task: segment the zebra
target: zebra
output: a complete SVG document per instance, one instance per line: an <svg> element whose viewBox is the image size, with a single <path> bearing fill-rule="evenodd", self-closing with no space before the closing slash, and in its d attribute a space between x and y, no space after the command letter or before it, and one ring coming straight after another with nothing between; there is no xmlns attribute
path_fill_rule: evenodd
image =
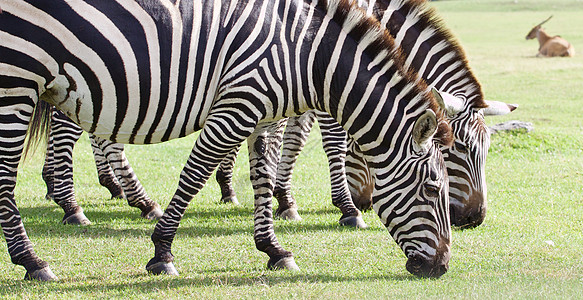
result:
<svg viewBox="0 0 583 300"><path fill-rule="evenodd" d="M485 116L505 115L516 109L518 105L485 99L480 83L472 72L465 54L462 48L431 7L425 1L405 0L370 0L361 2L369 14L374 14L395 39L407 56L405 66L418 72L428 84L439 90L446 100L446 112L456 140L452 147L441 147L449 174L450 218L452 225L464 229L478 226L485 220L487 201L487 185L485 175L485 164L490 142L489 131L484 121ZM360 184L350 183L351 193L357 199L366 201L356 206L365 207L371 204L371 195L366 192L371 190L370 175L362 176L362 172L369 172L363 159L359 157L358 145L351 143L347 155L347 170L349 181L357 181L357 178L369 178L368 187L363 195L354 188L364 186L361 180Z"/></svg>
<svg viewBox="0 0 583 300"><path fill-rule="evenodd" d="M485 218L486 206L485 160L489 145L489 137L487 129L480 115L480 111L485 115L499 115L511 112L516 106L494 101L484 101L479 83L470 69L462 49L435 14L423 1L397 0L381 0L358 3L362 7L366 8L368 13L383 21L393 37L402 36L398 42L407 45L414 44L419 36L419 32L435 30L436 34L423 42L432 45L444 44L444 50L434 52L423 60L412 58L409 66L417 70L427 63L424 79L466 99L466 103L457 106L450 105L451 113L459 122L452 122L456 135L455 147L443 148L450 177L450 210L452 225L461 228L468 228L480 225ZM301 116L289 118L284 136L283 150L278 167L274 195L279 204L275 214L285 219L302 220L297 211L297 204L291 193L291 182L293 166L306 141L309 132L317 117L321 128L324 149L328 157L330 170L332 203L341 209L340 224L363 228L367 227L359 210L367 210L371 208L372 179L364 162L353 145L346 151L346 135L340 126L326 114L312 111ZM215 176L221 190L223 202L239 203L231 183L232 171L237 151L233 151L220 165ZM445 82L442 77L430 76L430 71L454 66L460 64L457 74L451 76L458 81ZM418 47L404 47L405 54L414 57L425 53ZM444 56L443 52L450 53L451 59L442 61L434 59L437 55ZM466 85L455 86L459 80L466 80ZM106 160L99 161L96 155L96 164L107 164ZM345 173L344 165L346 154L348 162ZM407 22L412 22L407 26L402 26ZM478 90L475 94L472 89Z"/></svg>
<svg viewBox="0 0 583 300"><path fill-rule="evenodd" d="M159 2L122 0L112 1L80 1L0 0L0 115L4 126L0 129L0 218L12 262L25 267L27 279L56 280L49 266L35 254L15 204L13 193L18 165L27 132L32 143L48 132L50 105L54 105L85 130L101 138L118 143L148 144L166 141L201 131L180 176L177 190L152 233L154 256L145 267L147 271L156 274L178 274L172 263L171 246L181 219L190 201L203 186L221 160L246 139L250 155L250 172L255 194L254 239L257 249L269 255L268 268L297 269L292 253L282 248L275 236L271 203L275 165L268 159L276 155L284 118L315 109L328 112L358 144L374 176L373 208L407 258L406 269L415 276L438 277L447 272L451 251L451 232L449 224L448 183L445 164L438 145L452 143L452 130L439 107L439 94L432 90L413 72L403 70L404 59L390 36L378 22L347 0L282 1L244 0L165 1Z"/></svg>
<svg viewBox="0 0 583 300"><path fill-rule="evenodd" d="M448 114L455 138L454 147L442 147L450 182L450 218L452 225L463 229L479 226L485 218L487 200L485 173L485 162L490 142L488 129L484 121L484 116L503 115L512 111L518 106L497 101L484 100L481 86L471 70L461 47L443 23L425 1L411 0L370 0L357 2L371 15L378 19L396 40L406 56L406 67L416 69L427 83L448 94ZM369 210L372 204L373 179L355 144L351 141L345 142L346 134L334 119L325 113L313 111L300 116L290 117L284 137L281 161L278 166L276 184L274 193L279 203L278 213L285 219L302 220L297 211L297 205L291 194L291 182L293 166L307 140L308 135L316 118L320 124L325 151L330 161L338 161L336 165L330 164L333 204L338 207L348 207L353 202L359 210ZM235 160L222 162L216 177L222 190L234 198L235 193L229 181L224 180L231 171ZM346 191L348 187L349 192L340 193L335 191Z"/></svg>
<svg viewBox="0 0 583 300"><path fill-rule="evenodd" d="M82 128L73 122L63 113L54 108L51 117L51 127L42 175L47 187L46 198L52 200L64 209L65 214L62 221L63 224L84 225L90 225L90 221L85 215L75 199L73 179L73 160L72 155L74 145L82 135ZM163 213L159 204L149 198L126 158L123 149L123 144L113 143L90 134L90 139L98 173L99 182L110 191L112 198L126 198L129 205L140 209L142 217L151 220L158 220Z"/></svg>

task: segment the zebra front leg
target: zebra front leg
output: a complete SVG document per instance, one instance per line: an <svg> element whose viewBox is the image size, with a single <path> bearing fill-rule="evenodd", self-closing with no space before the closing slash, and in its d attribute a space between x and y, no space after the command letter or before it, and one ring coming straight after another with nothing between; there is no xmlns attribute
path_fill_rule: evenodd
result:
<svg viewBox="0 0 583 300"><path fill-rule="evenodd" d="M249 137L248 141L250 172L250 178L253 186L255 198L254 203L255 207L254 214L254 238L257 249L265 253L269 256L268 269L282 269L299 270L298 266L296 265L291 252L284 250L278 242L274 231L272 205L272 196L274 184L276 176L275 176L285 121L285 119L278 122L272 122L260 124L254 133Z"/></svg>
<svg viewBox="0 0 583 300"><path fill-rule="evenodd" d="M139 208L142 211L141 216L149 220L158 220L163 214L159 204L151 199L146 193L138 178L133 171L124 153L124 145L122 144L116 143L97 137L91 134L90 138L95 144L104 154L107 160L117 177L123 189L125 195L130 206Z"/></svg>
<svg viewBox="0 0 583 300"><path fill-rule="evenodd" d="M99 147L96 141L92 138L90 138L93 153L99 180L100 185L101 185L109 190L112 199L122 199L126 198L121 185L117 179L103 152Z"/></svg>
<svg viewBox="0 0 583 300"><path fill-rule="evenodd" d="M177 271L173 265L174 256L171 252L171 246L180 222L189 203L192 199L202 188L212 173L223 159L246 139L255 129L248 124L233 124L225 115L232 112L228 109L226 113L219 114L215 117L211 114L207 119L203 128L181 173L177 190L156 226L151 238L155 248L155 256L146 264L146 270L150 273L158 275L160 274L177 275ZM224 124L232 124L230 130L224 130ZM239 112L235 110L233 114Z"/></svg>
<svg viewBox="0 0 583 300"><path fill-rule="evenodd" d="M0 98L0 118L5 125L0 127L0 221L11 260L15 264L24 266L26 270L25 279L44 281L58 280L46 262L40 259L33 250L33 246L26 233L14 196L14 190L16 183L18 166L22 154L24 142L31 116L36 100L36 89L28 90L24 88L0 88L0 94L10 97ZM28 97L18 96L22 91L32 94ZM37 140L38 136L32 135L28 137L33 141ZM43 102L43 107L39 104L39 110L48 109ZM49 128L42 128L36 133L41 133ZM35 115L40 117L43 113Z"/></svg>
<svg viewBox="0 0 583 300"><path fill-rule="evenodd" d="M232 183L232 179L234 166L237 155L239 151L240 145L232 150L221 162L217 170L216 175L216 180L220 187L221 191L221 202L226 203L231 203L235 205L240 205L237 198Z"/></svg>
<svg viewBox="0 0 583 300"><path fill-rule="evenodd" d="M323 147L328 159L330 173L332 204L339 208L342 213L339 224L345 226L350 226L358 228L366 228L367 226L363 219L362 214L353 202L349 189L346 176L345 161L347 149L347 135L344 129L339 125L337 121L324 112L317 112L316 114L321 131Z"/></svg>
<svg viewBox="0 0 583 300"><path fill-rule="evenodd" d="M299 221L301 218L297 210L298 208L297 204L291 193L292 176L296 161L306 142L315 120L315 116L314 111L309 111L300 116L288 118L287 124L283 138L283 148L281 157L277 166L277 170L276 185L273 193L278 202L278 207L274 215L283 219Z"/></svg>
<svg viewBox="0 0 583 300"><path fill-rule="evenodd" d="M47 155L43 169L43 176L52 180L45 180L48 190L53 189L52 198L64 211L63 224L78 225L88 225L91 223L84 213L82 208L76 201L74 188L73 169L73 149L75 144L82 134L82 130L78 125L74 123L63 113L54 108L51 118L51 127L49 141L49 148L47 152L53 155Z"/></svg>

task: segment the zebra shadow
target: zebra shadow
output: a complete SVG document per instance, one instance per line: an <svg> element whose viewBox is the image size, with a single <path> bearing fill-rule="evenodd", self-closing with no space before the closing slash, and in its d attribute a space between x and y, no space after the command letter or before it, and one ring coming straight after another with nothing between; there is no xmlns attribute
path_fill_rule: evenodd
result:
<svg viewBox="0 0 583 300"><path fill-rule="evenodd" d="M61 208L56 205L49 203L32 207L24 207L20 209L24 224L31 235L40 237L71 236L80 235L90 237L108 236L116 238L151 236L156 222L141 218L139 210L127 207L116 209L104 209L104 205L86 205L84 211L87 217L91 220L92 224L87 226L71 226L62 224L63 213ZM179 228L179 235L189 237L212 236L226 236L253 233L253 209L241 206L223 206L222 208L194 207L186 212ZM334 208L319 210L301 211L305 218L301 221L291 221L278 219L274 220L276 234L283 231L289 232L353 231L358 229L338 225L336 217L323 219L315 217L330 214L336 214ZM368 231L385 231L381 226L364 229Z"/></svg>
<svg viewBox="0 0 583 300"><path fill-rule="evenodd" d="M317 274L291 273L279 271L260 271L253 274L231 275L226 274L208 273L189 274L188 277L164 276L158 276L150 275L145 272L132 275L118 283L110 283L99 277L91 276L84 276L80 279L63 277L59 279L67 284L56 283L49 285L43 285L42 290L46 293L57 295L69 294L76 295L82 294L89 295L102 294L106 291L126 291L136 295L151 295L154 290L186 291L190 288L198 288L219 287L223 288L234 287L238 288L245 287L253 288L259 286L271 287L286 286L303 282L310 284L316 282L325 284L343 282L358 284L366 284L366 282L373 282L384 281L388 282L419 281L423 280L405 272L391 273L380 275L366 275L358 274L350 275L348 269L345 274L333 274L325 273ZM41 284L22 280L4 279L0 281L0 298L14 297L14 291L30 290L32 285ZM255 295L259 296L263 292L257 291Z"/></svg>
<svg viewBox="0 0 583 300"><path fill-rule="evenodd" d="M108 212L106 216L99 213L86 212L87 217L92 221L91 225L86 226L62 225L63 212L61 208L55 205L48 204L46 205L20 208L22 218L27 231L31 236L39 238L72 237L81 236L89 238L94 238L102 236L125 237L141 237L151 235L154 228L155 223L141 218L139 212L130 212L116 211ZM151 226L142 226L138 228L134 226L123 226L126 223L142 223L146 225L151 224Z"/></svg>

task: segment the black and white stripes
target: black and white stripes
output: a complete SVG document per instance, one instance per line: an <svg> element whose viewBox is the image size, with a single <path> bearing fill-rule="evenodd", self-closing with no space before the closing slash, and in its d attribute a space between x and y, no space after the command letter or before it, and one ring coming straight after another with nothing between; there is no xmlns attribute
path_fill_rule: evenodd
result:
<svg viewBox="0 0 583 300"><path fill-rule="evenodd" d="M7 122L21 129L10 144L8 132L0 129L0 147L15 163L5 162L0 167L10 171L1 173L2 206L14 208L0 217L13 261L26 266L29 278L51 279L50 269L33 252L17 214L12 193L18 160L32 109L39 98L54 104L85 130L114 142L154 143L183 136L202 129L182 172L176 193L154 230L155 255L146 268L153 273L173 273L171 245L185 209L223 158L248 138L251 170L255 192L255 241L257 248L270 256L268 266L275 268L296 268L292 255L277 242L273 228L271 204L274 165L259 160L273 156L279 140L268 138L282 129L280 119L314 109L326 111L356 140L376 180L373 195L374 207L382 221L408 257L407 269L415 275L437 277L446 272L450 253L450 240L447 179L443 159L435 142L447 144L451 141L450 130L427 86L412 72L402 71L404 61L384 27L348 1L222 1L216 0L192 1L80 1L0 0L0 32L15 44L0 42L0 88L12 90L11 104L4 97L0 98L0 112ZM11 108L26 112L21 119Z"/></svg>
<svg viewBox="0 0 583 300"><path fill-rule="evenodd" d="M84 225L90 224L81 207L76 201L73 180L73 147L81 135L82 129L58 110L54 110L51 116L51 127L46 155L42 173L45 182L47 186L47 193L46 198L54 200L65 212L63 219L63 224ZM126 158L123 149L123 145L115 143L90 135L91 144L98 172L99 182L111 192L112 197L123 198L127 199L129 205L140 209L142 217L149 219L157 219L163 214L159 204L149 198Z"/></svg>
<svg viewBox="0 0 583 300"><path fill-rule="evenodd" d="M450 181L450 211L452 224L461 227L477 226L484 220L486 207L485 161L489 146L489 136L483 118L484 114L492 114L492 109L483 109L487 106L506 106L503 113L511 112L507 104L484 100L480 85L469 68L464 52L433 11L423 0L372 0L370 1L358 1L359 6L365 8L368 14L377 18L393 37L405 55L404 67L417 71L426 82L440 90L446 99L447 113L457 142L451 147L442 147ZM351 195L339 198L333 194L332 198L335 205L341 207L349 206L351 198L359 209L368 209L371 204L373 178L360 154L357 146L353 145L348 151L346 159L346 170L331 167L332 189L341 190L345 184L342 178L347 177ZM307 133L311 128L312 122L298 122L298 117L290 118L284 139L284 145L281 163L283 167L278 169L278 181L276 186L279 194L286 196L277 198L283 208L295 206L295 202L291 196L291 169L306 140ZM322 130L323 140L341 140L345 134L337 129L330 132ZM330 160L343 161L344 155L326 151ZM319 122L325 124L334 124L335 120L325 115L319 115ZM334 149L344 149L344 142L337 142ZM294 133L292 137L287 132Z"/></svg>

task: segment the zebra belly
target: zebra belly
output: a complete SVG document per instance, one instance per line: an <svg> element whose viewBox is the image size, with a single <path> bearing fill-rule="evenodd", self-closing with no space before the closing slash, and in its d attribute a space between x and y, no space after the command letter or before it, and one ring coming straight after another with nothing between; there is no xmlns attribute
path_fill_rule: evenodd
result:
<svg viewBox="0 0 583 300"><path fill-rule="evenodd" d="M171 110L164 111L160 116L158 126L152 127L150 122L144 122L142 126L136 128L136 120L137 110L127 109L127 114L123 117L124 121L121 125L116 121L117 115L114 113L102 113L96 123L93 113L92 105L92 101L84 101L86 95L75 91L70 91L68 99L56 107L62 111L85 131L90 132L99 137L120 143L129 144L147 144L158 143L186 136L191 134L201 129L201 126L196 126L186 127L182 130L184 124L189 122L189 118L183 110L176 114L171 113ZM111 107L114 112L118 104L115 98L110 101L104 101L103 105ZM190 118L194 118L195 114L200 116L201 111L196 111ZM175 124L172 128L169 124Z"/></svg>
<svg viewBox="0 0 583 300"><path fill-rule="evenodd" d="M191 120L197 118L204 122L209 109L194 108L187 114L187 109L166 109L156 110L157 107L168 107L177 104L173 103L169 104L170 98L163 101L156 99L148 101L150 111L157 112L141 122L141 126L135 125L140 123L138 119L139 108L127 105L121 117L117 108L121 100L113 96L102 98L99 104L102 108L100 114L96 115L92 95L83 76L71 64L64 64L65 75L59 75L45 87L45 92L41 94L40 99L54 105L76 123L85 131L90 132L99 137L121 143L132 144L143 144L158 143L177 138L183 137L201 129L202 124L195 124ZM154 119L158 120L156 126L152 125ZM190 122L191 126L184 126Z"/></svg>

